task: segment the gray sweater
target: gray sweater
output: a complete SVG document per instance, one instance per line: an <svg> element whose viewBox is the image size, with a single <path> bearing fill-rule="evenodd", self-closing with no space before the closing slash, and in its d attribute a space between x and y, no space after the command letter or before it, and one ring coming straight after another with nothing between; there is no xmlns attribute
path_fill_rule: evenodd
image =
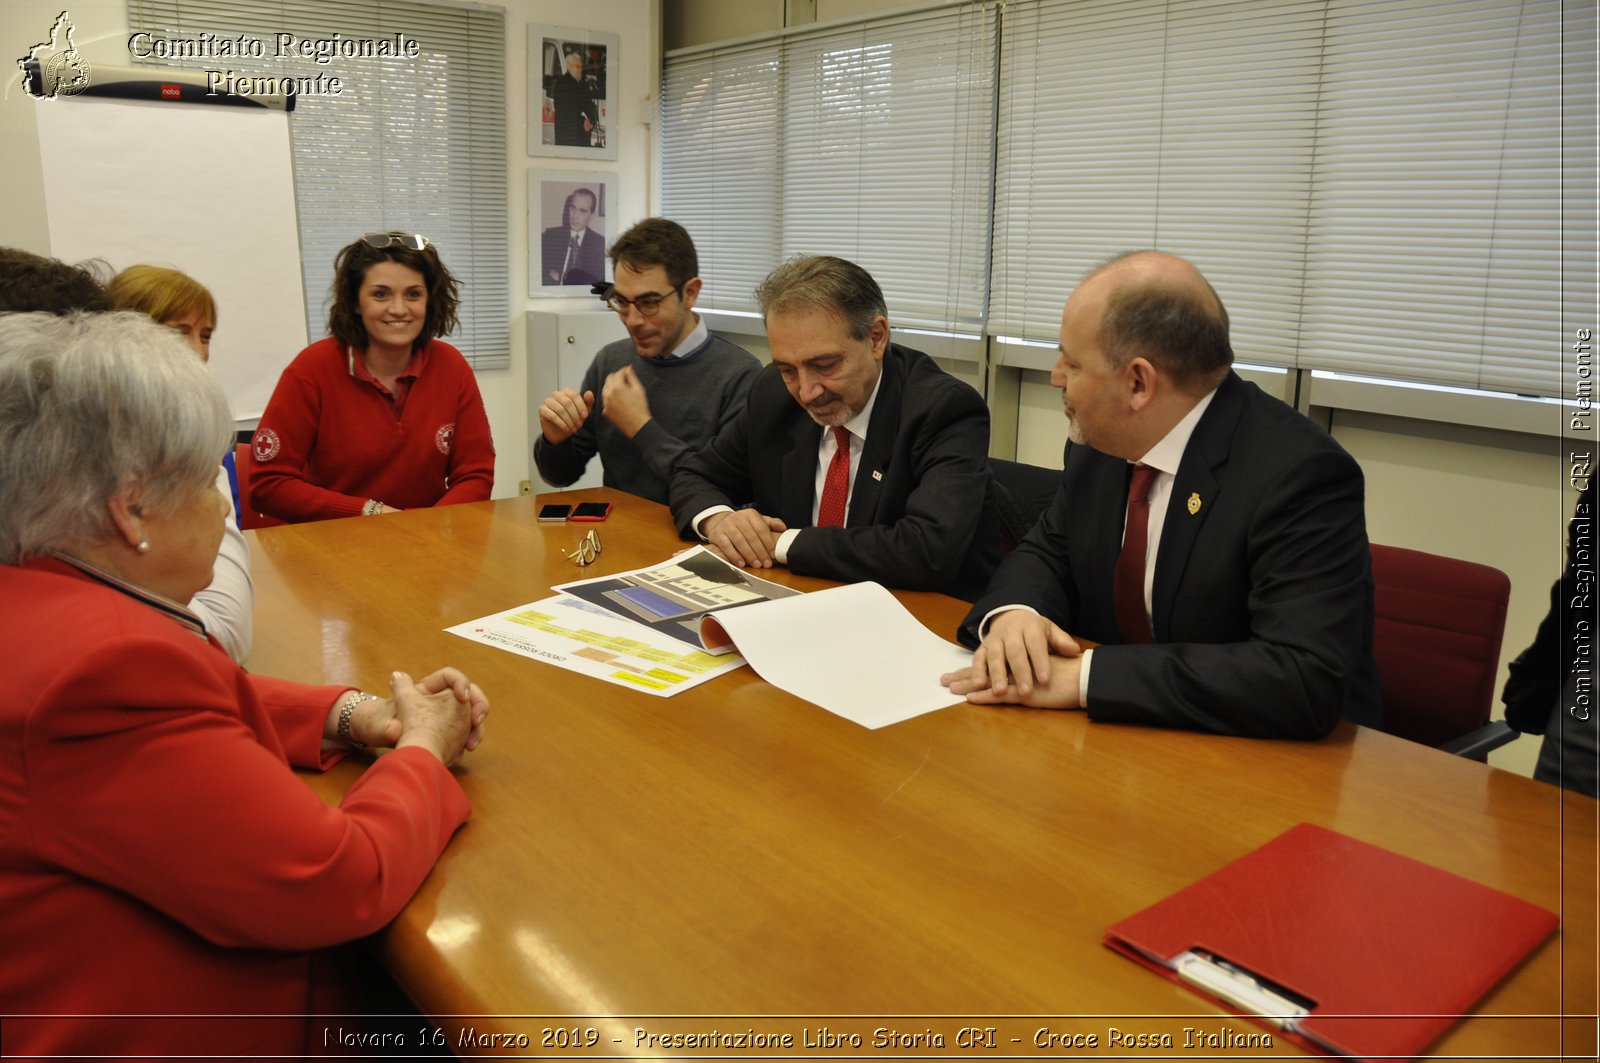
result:
<svg viewBox="0 0 1600 1063"><path fill-rule="evenodd" d="M535 430L534 460L541 476L552 485L565 486L580 478L590 458L598 452L604 467L604 484L666 505L672 471L685 456L699 450L743 407L750 385L762 366L751 353L712 334L704 348L681 360L665 361L638 356L631 340L622 340L603 346L586 372L579 393L594 392L594 405L581 428L563 444L551 445ZM629 440L604 417L602 387L608 374L632 365L648 398L652 418Z"/></svg>

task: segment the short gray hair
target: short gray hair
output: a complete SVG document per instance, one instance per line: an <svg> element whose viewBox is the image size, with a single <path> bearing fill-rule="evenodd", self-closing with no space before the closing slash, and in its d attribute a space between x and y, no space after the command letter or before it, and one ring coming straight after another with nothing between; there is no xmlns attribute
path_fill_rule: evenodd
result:
<svg viewBox="0 0 1600 1063"><path fill-rule="evenodd" d="M136 312L56 316L40 313L0 315L0 563L17 563L29 557L103 539L113 533L106 503L125 487L138 487L144 508L169 514L210 486L234 432L229 404L219 384L177 333Z"/></svg>
<svg viewBox="0 0 1600 1063"><path fill-rule="evenodd" d="M887 321L887 312L881 288L868 272L856 264L837 257L815 255L792 258L772 270L754 293L764 319L776 312L799 308L820 309L839 316L844 322L852 339L865 339L875 318L882 315Z"/></svg>

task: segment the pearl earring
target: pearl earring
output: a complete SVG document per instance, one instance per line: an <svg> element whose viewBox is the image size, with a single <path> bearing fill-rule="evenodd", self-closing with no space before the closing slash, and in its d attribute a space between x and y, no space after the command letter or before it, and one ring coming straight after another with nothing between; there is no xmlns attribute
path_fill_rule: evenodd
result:
<svg viewBox="0 0 1600 1063"><path fill-rule="evenodd" d="M137 551L142 554L148 553L150 546L148 539L141 539L137 546Z"/></svg>

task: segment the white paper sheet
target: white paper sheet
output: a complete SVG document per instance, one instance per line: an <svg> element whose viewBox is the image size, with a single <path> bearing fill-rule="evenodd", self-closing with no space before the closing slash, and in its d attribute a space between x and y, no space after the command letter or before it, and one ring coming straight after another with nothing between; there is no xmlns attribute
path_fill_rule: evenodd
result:
<svg viewBox="0 0 1600 1063"><path fill-rule="evenodd" d="M713 614L758 675L771 684L845 718L874 729L966 700L940 685L939 675L970 665L972 652L932 634L882 586L869 582L843 586Z"/></svg>

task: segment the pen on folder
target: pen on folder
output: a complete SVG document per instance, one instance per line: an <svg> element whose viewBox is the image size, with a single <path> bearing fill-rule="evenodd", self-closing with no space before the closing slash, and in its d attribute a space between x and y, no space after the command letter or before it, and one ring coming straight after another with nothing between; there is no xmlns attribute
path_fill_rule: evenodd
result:
<svg viewBox="0 0 1600 1063"><path fill-rule="evenodd" d="M1202 952L1190 951L1178 956L1172 965L1181 979L1261 1019L1291 1032L1296 1030L1298 1022L1309 1014L1309 1007L1268 987L1263 980L1228 962Z"/></svg>

